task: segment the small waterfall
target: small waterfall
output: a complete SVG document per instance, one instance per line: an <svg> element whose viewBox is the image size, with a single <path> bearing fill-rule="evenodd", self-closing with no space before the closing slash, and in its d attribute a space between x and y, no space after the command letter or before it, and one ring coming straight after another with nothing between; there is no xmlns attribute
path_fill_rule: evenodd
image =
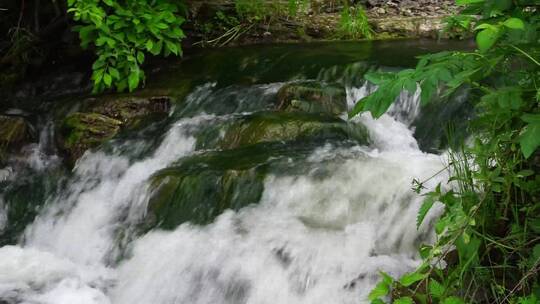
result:
<svg viewBox="0 0 540 304"><path fill-rule="evenodd" d="M156 229L143 233L134 228L145 215L150 191L149 178L159 170L166 168L182 157L198 153L197 132L217 123L254 110L252 100L258 100L257 108L271 101L281 83L260 86L216 88L213 84L202 85L186 99L187 106L171 115L175 119L151 154L141 159L131 156L122 149L103 149L87 152L79 161L61 191L49 197L33 223L27 227L20 245L0 247L0 302L14 303L89 304L153 304L186 303L194 304L261 303L359 303L364 301L383 270L397 277L418 265L417 246L432 239L429 219L417 230L416 217L422 198L410 190L411 180L429 178L445 166L443 156L421 152L410 127L418 112L418 95L403 94L389 112L375 121L367 112L351 121L367 126L371 139L370 146L323 144L295 165L305 169L308 174L268 174L264 180L264 191L259 203L235 211L227 210L208 225L183 224L170 231ZM52 160L43 158L43 149L36 145L26 159L34 170L46 168ZM347 88L349 107L376 88L366 85ZM209 102L226 99L232 102L212 112ZM5 205L0 195L0 232L5 224ZM432 187L442 180L442 176L429 181L425 186ZM45 132L41 142L47 142L51 135ZM135 151L138 143L130 142Z"/></svg>

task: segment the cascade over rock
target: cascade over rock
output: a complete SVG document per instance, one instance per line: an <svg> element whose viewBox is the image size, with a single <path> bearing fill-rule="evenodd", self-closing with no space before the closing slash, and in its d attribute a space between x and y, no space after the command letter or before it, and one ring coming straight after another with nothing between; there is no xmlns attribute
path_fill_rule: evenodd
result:
<svg viewBox="0 0 540 304"><path fill-rule="evenodd" d="M354 139L361 143L367 143L368 139L367 131L362 125L354 124L349 124L341 119L318 114L277 112L260 112L240 118L228 128L220 144L221 148L229 149L264 142L289 141L313 138L326 139L333 138L346 140L347 139Z"/></svg>
<svg viewBox="0 0 540 304"><path fill-rule="evenodd" d="M279 102L278 109L289 112L300 111L312 113L325 113L331 115L337 116L347 111L346 91L344 87L336 84L328 84L323 82L313 81L303 81L299 82L295 82L284 85L278 92L278 100Z"/></svg>
<svg viewBox="0 0 540 304"><path fill-rule="evenodd" d="M205 152L179 160L176 165L160 171L151 178L151 196L149 202L149 215L145 223L149 227L157 226L170 229L174 228L180 224L189 221L200 224L207 223L227 209L237 210L247 205L259 202L264 186L264 179L270 170L274 173L290 171L291 159L306 157L322 142L330 141L337 143L347 141L357 144L368 144L369 138L366 128L360 124L349 124L341 119L318 114L277 112L259 112L239 118L228 126L222 139L218 146L222 149Z"/></svg>
<svg viewBox="0 0 540 304"><path fill-rule="evenodd" d="M239 210L241 207L258 202L264 189L263 181L270 162L277 160L270 157L277 157L288 148L283 145L264 143L243 148L221 151L212 151L189 157L179 161L176 165L157 172L151 179L152 192L149 203L149 215L146 220L146 224L150 227L156 226L169 229L174 228L180 224L189 221L198 224L208 223L227 209Z"/></svg>

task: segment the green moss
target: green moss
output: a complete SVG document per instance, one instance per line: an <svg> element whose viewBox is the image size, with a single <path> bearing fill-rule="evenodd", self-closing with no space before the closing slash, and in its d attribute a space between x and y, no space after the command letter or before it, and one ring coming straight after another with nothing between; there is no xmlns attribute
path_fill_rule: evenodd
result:
<svg viewBox="0 0 540 304"><path fill-rule="evenodd" d="M315 138L319 140L324 140L329 138L346 139L355 139L365 144L368 139L367 133L363 127L358 125L350 125L341 119L317 114L313 114L298 112L293 113L281 112L260 112L241 119L228 128L223 139L220 144L220 148L230 149L264 142L293 141L311 139ZM356 131L352 132L354 128Z"/></svg>
<svg viewBox="0 0 540 304"><path fill-rule="evenodd" d="M300 111L312 113L324 113L337 116L347 111L346 91L344 87L334 84L329 84L313 81L305 81L287 84L279 90L278 95L279 104L277 109L291 112L296 111Z"/></svg>
<svg viewBox="0 0 540 304"><path fill-rule="evenodd" d="M27 138L28 134L28 126L23 117L16 117L6 116L0 115L0 145L5 146L9 146L10 144L17 143L21 142Z"/></svg>
<svg viewBox="0 0 540 304"><path fill-rule="evenodd" d="M284 149L276 146L263 144L234 150L212 151L189 157L180 161L177 165L160 171L152 177L151 187L153 189L149 204L149 216L146 223L148 227L158 227L168 229L173 229L178 225L188 221L197 224L204 224L211 221L226 209L238 210L245 206L259 201L264 189L264 181L271 156L278 156Z"/></svg>
<svg viewBox="0 0 540 304"><path fill-rule="evenodd" d="M61 143L62 148L66 151L73 161L80 157L86 150L97 146L105 141L110 139L116 135L120 129L122 122L104 115L96 113L73 113L64 119L61 129L62 138Z"/></svg>
<svg viewBox="0 0 540 304"><path fill-rule="evenodd" d="M119 120L124 123L128 123L139 118L158 113L161 114L167 115L170 108L171 101L170 97L166 96L138 97L110 95L112 96L106 96L92 103L89 109L90 112L98 113Z"/></svg>

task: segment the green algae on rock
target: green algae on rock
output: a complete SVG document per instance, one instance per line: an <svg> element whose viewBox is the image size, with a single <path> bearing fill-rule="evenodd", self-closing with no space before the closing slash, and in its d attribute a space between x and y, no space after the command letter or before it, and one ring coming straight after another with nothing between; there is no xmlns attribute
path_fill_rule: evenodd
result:
<svg viewBox="0 0 540 304"><path fill-rule="evenodd" d="M0 115L0 146L11 146L9 145L20 143L27 139L30 131L29 127L25 119L21 117Z"/></svg>
<svg viewBox="0 0 540 304"><path fill-rule="evenodd" d="M151 193L148 205L148 215L144 222L146 228L157 227L171 229L185 222L206 224L227 209L237 210L248 205L258 203L264 189L264 180L268 174L282 174L303 168L294 168L295 159L308 157L323 142L336 142L342 144L367 144L370 138L364 126L359 124L350 124L338 118L315 114L296 112L292 113L282 112L259 112L239 118L226 127L225 135L217 146L218 150L204 150L198 154L180 159L175 165L157 172L150 180Z"/></svg>
<svg viewBox="0 0 540 304"><path fill-rule="evenodd" d="M118 97L113 95L98 99L93 98L89 101L93 103L89 111L104 115L119 120L124 124L129 124L130 121L136 118L156 113L167 114L171 106L171 98L166 96L155 96L146 98L142 97L132 97L128 96L124 97Z"/></svg>
<svg viewBox="0 0 540 304"><path fill-rule="evenodd" d="M349 124L341 119L318 114L314 114L298 112L291 113L285 112L259 112L239 119L229 127L219 145L224 149L230 149L265 142L291 141L314 138L319 140L332 139L352 139L364 144L368 142L368 137L367 132L362 125L354 124Z"/></svg>
<svg viewBox="0 0 540 304"><path fill-rule="evenodd" d="M74 162L87 150L95 147L117 135L121 129L133 129L143 123L146 118L158 119L166 117L171 105L170 97L165 96L141 97L108 95L97 98L86 99L83 106L84 112L78 112L68 115L63 121L60 128L61 138L60 147L68 154L70 161Z"/></svg>
<svg viewBox="0 0 540 304"><path fill-rule="evenodd" d="M337 116L347 111L347 107L346 92L344 87L336 84L330 84L314 81L302 81L300 82L295 82L284 85L278 92L278 109L289 112L298 111L313 113L324 113Z"/></svg>
<svg viewBox="0 0 540 304"><path fill-rule="evenodd" d="M105 141L114 137L118 132L122 123L121 121L98 113L82 113L78 112L70 115L64 120L60 131L62 137L60 145L62 148L68 155L71 161L75 161L84 154L85 151L89 149L97 146Z"/></svg>
<svg viewBox="0 0 540 304"><path fill-rule="evenodd" d="M147 228L157 227L168 229L172 229L185 222L191 222L197 224L204 224L210 222L225 210L229 209L236 210L251 204L259 203L264 187L264 180L268 173L286 172L291 160L309 155L316 146L298 142L293 144L289 143L271 142L273 143L261 143L235 149L228 150L208 151L179 160L175 165L160 171L151 177L151 193L148 205L148 215L145 221Z"/></svg>

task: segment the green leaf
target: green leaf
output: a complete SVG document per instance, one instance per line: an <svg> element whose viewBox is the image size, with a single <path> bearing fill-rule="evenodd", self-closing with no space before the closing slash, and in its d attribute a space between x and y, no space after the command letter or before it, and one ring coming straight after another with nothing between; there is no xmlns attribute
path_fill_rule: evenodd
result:
<svg viewBox="0 0 540 304"><path fill-rule="evenodd" d="M412 298L408 297L402 297L397 299L392 303L397 304L414 304L414 302Z"/></svg>
<svg viewBox="0 0 540 304"><path fill-rule="evenodd" d="M508 19L502 24L508 28L513 29L517 29L522 30L525 28L525 24L524 23L521 19L517 18L512 18Z"/></svg>
<svg viewBox="0 0 540 304"><path fill-rule="evenodd" d="M435 202L435 198L433 195L429 195L424 201L421 206L418 213L417 218L417 229L419 228L423 221L424 221L425 217L434 204Z"/></svg>
<svg viewBox="0 0 540 304"><path fill-rule="evenodd" d="M158 55L160 54L162 49L163 43L162 41L158 41L156 44L155 42L151 51L150 51L152 55Z"/></svg>
<svg viewBox="0 0 540 304"><path fill-rule="evenodd" d="M153 50L154 44L152 40L148 40L146 43L146 50L151 52Z"/></svg>
<svg viewBox="0 0 540 304"><path fill-rule="evenodd" d="M112 78L110 74L105 73L103 76L103 81L107 87L110 87L112 83Z"/></svg>
<svg viewBox="0 0 540 304"><path fill-rule="evenodd" d="M524 130L520 136L520 142L521 150L525 158L529 158L536 150L540 145L540 122L530 122L524 129ZM526 121L525 115L522 119Z"/></svg>
<svg viewBox="0 0 540 304"><path fill-rule="evenodd" d="M119 71L115 68L110 66L108 70L110 75L115 79L120 79L120 75Z"/></svg>
<svg viewBox="0 0 540 304"><path fill-rule="evenodd" d="M169 41L165 41L167 47L170 52L176 55L179 55L179 49L177 45L176 44Z"/></svg>
<svg viewBox="0 0 540 304"><path fill-rule="evenodd" d="M167 24L163 23L157 23L156 25L155 23L155 27L157 27L159 29L166 29L168 28Z"/></svg>
<svg viewBox="0 0 540 304"><path fill-rule="evenodd" d="M402 276L400 280L399 279L400 284L406 287L408 287L413 284L425 278L426 276L427 275L416 272L411 272L413 273L404 274L406 275Z"/></svg>
<svg viewBox="0 0 540 304"><path fill-rule="evenodd" d="M137 53L137 57L136 57L139 64L142 64L144 61L145 57L143 52L139 51Z"/></svg>
<svg viewBox="0 0 540 304"><path fill-rule="evenodd" d="M525 114L521 117L523 121L530 123L540 123L540 114Z"/></svg>
<svg viewBox="0 0 540 304"><path fill-rule="evenodd" d="M139 83L139 73L138 71L134 71L130 73L128 77L128 84L129 90L130 92L137 88Z"/></svg>
<svg viewBox="0 0 540 304"><path fill-rule="evenodd" d="M372 301L381 297L383 297L388 295L390 291L390 285L383 281L380 281L370 293L368 297L369 300Z"/></svg>
<svg viewBox="0 0 540 304"><path fill-rule="evenodd" d="M450 298L446 298L442 303L443 304L465 304L465 302L459 298L455 297L448 297Z"/></svg>
<svg viewBox="0 0 540 304"><path fill-rule="evenodd" d="M518 298L518 304L539 304L540 302L537 298L535 294L531 294L530 296L526 297L522 297Z"/></svg>
<svg viewBox="0 0 540 304"><path fill-rule="evenodd" d="M383 278L383 282L384 282L390 286L393 282L394 280L391 276L386 273L381 271L380 274Z"/></svg>
<svg viewBox="0 0 540 304"><path fill-rule="evenodd" d="M431 279L429 285L429 291L431 296L436 298L440 298L444 295L445 291L445 290L444 286L434 279Z"/></svg>
<svg viewBox="0 0 540 304"><path fill-rule="evenodd" d="M529 258L528 266L532 269L539 263L540 263L540 244L536 244L538 245L535 245Z"/></svg>
<svg viewBox="0 0 540 304"><path fill-rule="evenodd" d="M367 80L376 85L379 85L385 82L396 79L396 78L395 74L391 73L379 72L369 72L363 77Z"/></svg>
<svg viewBox="0 0 540 304"><path fill-rule="evenodd" d="M477 34L476 39L477 44L479 49L481 52L485 52L489 50L496 43L500 36L500 32L498 28L493 26L494 27L489 27L484 29Z"/></svg>

